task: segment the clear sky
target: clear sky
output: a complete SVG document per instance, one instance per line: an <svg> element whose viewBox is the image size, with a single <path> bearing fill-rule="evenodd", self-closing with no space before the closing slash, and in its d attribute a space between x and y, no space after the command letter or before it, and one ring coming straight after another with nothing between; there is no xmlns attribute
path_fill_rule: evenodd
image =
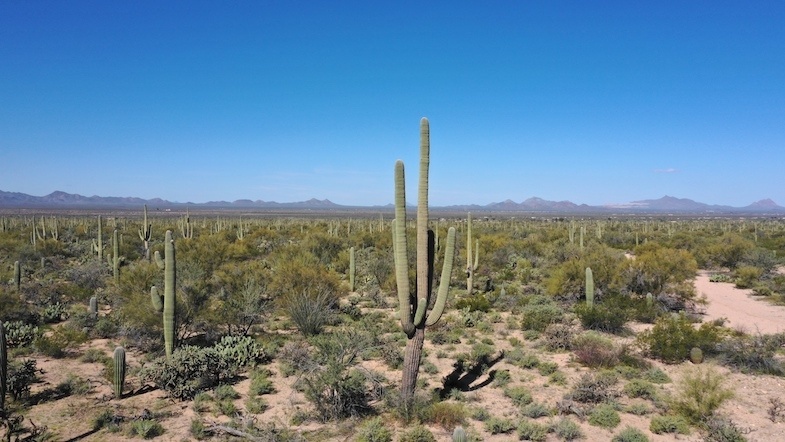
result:
<svg viewBox="0 0 785 442"><path fill-rule="evenodd" d="M0 2L0 190L44 195L56 190L85 195L155 197L182 202L246 199L285 202L318 198L348 205L383 205L393 201L393 169L396 158L406 161L409 202L415 202L420 118L427 115L431 124L431 205L484 204L510 199L519 202L531 196L590 204L618 203L670 195L708 203L742 206L767 197L785 206L785 2L775 1L319 1L7 1Z"/></svg>

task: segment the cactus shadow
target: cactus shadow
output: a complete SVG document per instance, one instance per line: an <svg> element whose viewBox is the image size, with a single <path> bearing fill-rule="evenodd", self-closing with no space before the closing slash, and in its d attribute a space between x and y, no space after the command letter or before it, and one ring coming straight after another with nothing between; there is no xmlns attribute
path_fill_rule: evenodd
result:
<svg viewBox="0 0 785 442"><path fill-rule="evenodd" d="M449 374L443 378L442 387L437 389L440 399L444 400L449 396L451 391L456 390L463 392L469 392L478 390L492 383L495 378L496 370L488 370L504 358L504 351L501 351L499 355L493 359L488 355L484 355L479 358L470 365L467 365L465 361L459 359L454 365L454 370ZM474 383L487 372L487 378L476 384Z"/></svg>

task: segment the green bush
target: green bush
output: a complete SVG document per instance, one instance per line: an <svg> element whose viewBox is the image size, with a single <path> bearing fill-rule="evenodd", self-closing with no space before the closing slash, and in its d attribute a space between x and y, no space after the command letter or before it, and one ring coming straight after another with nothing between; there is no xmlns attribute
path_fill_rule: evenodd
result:
<svg viewBox="0 0 785 442"><path fill-rule="evenodd" d="M723 416L714 416L703 423L706 430L705 441L708 442L746 442L745 431L739 428L730 418Z"/></svg>
<svg viewBox="0 0 785 442"><path fill-rule="evenodd" d="M182 400L192 399L199 392L219 384L221 380L231 378L235 373L235 369L229 362L222 358L214 348L202 348L191 346L182 346L174 351L171 357L160 357L148 364L140 371L139 376L142 382L150 382L168 393L171 397Z"/></svg>
<svg viewBox="0 0 785 442"><path fill-rule="evenodd" d="M574 311L580 320L584 328L587 329L612 333L617 333L623 330L626 323L632 315L633 310L622 305L617 299L619 297L611 297L591 306L585 303L578 304L574 307Z"/></svg>
<svg viewBox="0 0 785 442"><path fill-rule="evenodd" d="M620 424L621 420L617 411L609 404L603 404L594 408L589 415L588 422L592 425L610 429L614 428Z"/></svg>
<svg viewBox="0 0 785 442"><path fill-rule="evenodd" d="M517 432L519 440L541 442L545 441L547 439L548 427L531 420L525 419L522 419L518 425Z"/></svg>
<svg viewBox="0 0 785 442"><path fill-rule="evenodd" d="M674 433L687 435L690 434L690 426L688 421L684 417L676 415L659 415L652 418L650 422L649 430L655 434Z"/></svg>
<svg viewBox="0 0 785 442"><path fill-rule="evenodd" d="M742 289L747 289L751 288L757 284L763 274L763 270L759 268L747 265L743 265L738 267L734 273L735 279L736 287Z"/></svg>
<svg viewBox="0 0 785 442"><path fill-rule="evenodd" d="M524 386L516 386L512 387L504 388L504 395L512 400L513 404L519 407L527 405L533 402L533 399L530 390Z"/></svg>
<svg viewBox="0 0 785 442"><path fill-rule="evenodd" d="M623 391L629 398L635 398L654 399L656 395L656 388L651 382L641 379L633 379L624 386Z"/></svg>
<svg viewBox="0 0 785 442"><path fill-rule="evenodd" d="M491 304L484 294L480 293L476 293L468 297L462 298L456 302L455 307L460 310L468 309L468 311L473 312L473 311L488 312L491 308Z"/></svg>
<svg viewBox="0 0 785 442"><path fill-rule="evenodd" d="M40 371L35 360L26 360L24 361L12 361L8 363L7 370L7 375L6 388L8 393L15 400L26 399L29 395L32 384L37 381L37 375Z"/></svg>
<svg viewBox="0 0 785 442"><path fill-rule="evenodd" d="M549 301L545 302L533 301L523 307L521 313L522 319L521 324L522 330L531 330L541 332L545 330L548 325L561 322L564 314L563 310L556 304Z"/></svg>
<svg viewBox="0 0 785 442"><path fill-rule="evenodd" d="M251 336L224 336L219 342L214 345L215 350L223 360L227 361L238 368L254 367L259 364L266 362L270 359L262 345L254 340Z"/></svg>
<svg viewBox="0 0 785 442"><path fill-rule="evenodd" d="M516 429L515 425L511 419L495 417L492 417L484 423L487 431L492 434L505 434L510 432Z"/></svg>
<svg viewBox="0 0 785 442"><path fill-rule="evenodd" d="M556 423L555 423L552 429L558 438L566 441L570 441L584 437L579 425L569 418L564 417Z"/></svg>
<svg viewBox="0 0 785 442"><path fill-rule="evenodd" d="M536 402L532 402L522 408L521 413L524 416L534 419L541 417L551 416L551 412L549 408L545 405L541 403Z"/></svg>
<svg viewBox="0 0 785 442"><path fill-rule="evenodd" d="M448 431L452 431L456 426L465 424L466 420L467 412L464 405L462 403L450 402L438 402L431 405L426 411L426 421L430 423L436 424Z"/></svg>
<svg viewBox="0 0 785 442"><path fill-rule="evenodd" d="M780 348L785 344L785 333L773 335L756 335L748 336L744 335L731 337L718 344L719 359L722 364L746 373L754 373L769 374L781 376L785 375L785 366L781 360L775 357Z"/></svg>
<svg viewBox="0 0 785 442"><path fill-rule="evenodd" d="M641 333L638 337L639 344L646 350L649 355L666 363L679 363L688 359L690 350L694 347L700 348L706 354L716 352L716 347L721 341L726 333L720 326L713 322L704 323L697 330L684 314L674 314L659 318L652 329Z"/></svg>
<svg viewBox="0 0 785 442"><path fill-rule="evenodd" d="M621 431L617 434L612 437L611 442L649 442L649 438L642 432L636 428L628 426Z"/></svg>
<svg viewBox="0 0 785 442"><path fill-rule="evenodd" d="M584 373L578 380L570 391L569 396L574 401L585 403L598 403L607 402L613 399L620 394L612 387L619 381L616 377L610 373L605 372L596 374L590 373Z"/></svg>
<svg viewBox="0 0 785 442"><path fill-rule="evenodd" d="M725 388L723 384L725 378L711 368L702 369L696 368L687 372L677 386L676 393L669 401L671 410L687 419L691 423L697 425L704 423L711 417L724 401L733 397L732 390Z"/></svg>
<svg viewBox="0 0 785 442"><path fill-rule="evenodd" d="M415 425L401 434L399 438L399 442L436 442L436 439L433 435L430 430L425 427L421 425Z"/></svg>
<svg viewBox="0 0 785 442"><path fill-rule="evenodd" d="M142 437L144 439L152 439L164 433L164 429L162 425L155 420L147 419L142 419L140 420L136 420L131 423L129 430L130 435L134 436L135 435Z"/></svg>
<svg viewBox="0 0 785 442"><path fill-rule="evenodd" d="M355 442L392 442L392 433L382 418L378 416L364 422L360 427Z"/></svg>
<svg viewBox="0 0 785 442"><path fill-rule="evenodd" d="M64 357L69 350L73 349L87 340L87 336L83 331L72 328L67 325L56 327L49 336L39 336L34 342L35 349L41 353L49 357L58 358Z"/></svg>
<svg viewBox="0 0 785 442"><path fill-rule="evenodd" d="M612 340L594 331L590 331L576 337L573 341L572 346L572 350L575 355L578 362L586 366L594 368L603 367L609 368L619 364L620 351Z"/></svg>

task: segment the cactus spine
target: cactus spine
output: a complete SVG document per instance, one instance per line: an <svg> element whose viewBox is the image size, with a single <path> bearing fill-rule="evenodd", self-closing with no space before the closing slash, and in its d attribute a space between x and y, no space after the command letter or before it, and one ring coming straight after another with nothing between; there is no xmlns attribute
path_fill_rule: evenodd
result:
<svg viewBox="0 0 785 442"><path fill-rule="evenodd" d="M591 268L587 267L585 271L585 288L586 302L589 307L593 307L594 301L594 293L595 289L594 285L593 274Z"/></svg>
<svg viewBox="0 0 785 442"><path fill-rule="evenodd" d="M422 354L425 328L438 322L443 312L446 302L453 262L455 242L455 228L449 229L440 284L435 303L430 313L426 314L426 310L431 300L434 270L434 232L428 228L428 181L430 144L429 139L429 121L423 117L420 126L420 162L416 232L416 287L413 294L410 290L407 256L406 215L404 167L403 161L397 161L395 167L395 216L393 232L394 256L400 318L403 330L407 336L408 340L404 357L401 393L402 405L408 409L413 398Z"/></svg>
<svg viewBox="0 0 785 442"><path fill-rule="evenodd" d="M126 355L123 347L117 347L114 351L114 369L113 384L115 396L118 399L122 398L122 393L125 381L126 367Z"/></svg>
<svg viewBox="0 0 785 442"><path fill-rule="evenodd" d="M4 403L7 387L7 367L8 363L7 348L5 329L2 321L0 321L0 412L4 411Z"/></svg>
<svg viewBox="0 0 785 442"><path fill-rule="evenodd" d="M145 203L144 208L144 218L143 222L142 227L138 232L140 238L143 242L144 250L144 255L145 259L149 261L151 257L150 254L149 243L151 236L151 225L148 221L147 212L147 207Z"/></svg>
<svg viewBox="0 0 785 442"><path fill-rule="evenodd" d="M356 269L355 262L355 248L351 247L349 250L349 277L350 291L354 293L356 286L355 273Z"/></svg>
<svg viewBox="0 0 785 442"><path fill-rule="evenodd" d="M478 266L479 242L477 241L474 253L474 260L472 263L472 227L471 214L469 211L467 221L467 259L466 257L467 265L466 269L467 281L467 295L471 295L473 290L473 278Z"/></svg>

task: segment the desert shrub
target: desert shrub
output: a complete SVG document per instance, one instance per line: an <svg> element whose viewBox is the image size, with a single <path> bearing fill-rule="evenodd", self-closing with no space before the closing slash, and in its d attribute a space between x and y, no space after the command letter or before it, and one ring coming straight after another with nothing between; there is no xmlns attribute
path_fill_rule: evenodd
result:
<svg viewBox="0 0 785 442"><path fill-rule="evenodd" d="M569 418L566 417L561 419L553 425L552 429L555 435L560 439L567 441L578 439L583 437L583 434L581 430L579 425Z"/></svg>
<svg viewBox="0 0 785 442"><path fill-rule="evenodd" d="M675 415L659 415L653 417L650 422L649 430L656 434L672 433L681 434L690 434L690 426L688 421L683 416Z"/></svg>
<svg viewBox="0 0 785 442"><path fill-rule="evenodd" d="M521 313L522 317L521 326L523 330L531 330L541 332L545 330L548 325L561 322L564 312L558 305L548 300L544 301L540 299L535 299L523 307Z"/></svg>
<svg viewBox="0 0 785 442"><path fill-rule="evenodd" d="M512 380L509 370L501 370L496 372L496 374L493 380L494 385L502 388L508 385Z"/></svg>
<svg viewBox="0 0 785 442"><path fill-rule="evenodd" d="M87 341L87 336L83 331L64 325L53 330L50 336L39 336L34 342L35 349L44 355L56 358L64 357L68 351Z"/></svg>
<svg viewBox="0 0 785 442"><path fill-rule="evenodd" d="M715 274L711 274L709 277L709 282L718 283L728 283L733 282L733 278L730 275L721 273L717 273Z"/></svg>
<svg viewBox="0 0 785 442"><path fill-rule="evenodd" d="M536 368L540 363L539 358L535 354L524 352L521 348L517 348L505 354L505 357L508 362L512 364L525 369L529 369Z"/></svg>
<svg viewBox="0 0 785 442"><path fill-rule="evenodd" d="M519 422L517 429L517 432L519 440L541 442L545 441L547 439L548 427L531 420L524 419Z"/></svg>
<svg viewBox="0 0 785 442"><path fill-rule="evenodd" d="M722 364L743 372L769 374L781 376L785 375L785 367L780 359L776 358L775 355L785 342L785 333L774 335L764 335L758 334L751 336L740 335L727 338L718 345L719 359Z"/></svg>
<svg viewBox="0 0 785 442"><path fill-rule="evenodd" d="M717 344L724 338L725 333L720 326L713 322L704 323L697 330L684 314L674 314L659 318L652 329L639 334L638 342L647 352L651 356L667 363L678 363L684 361L688 358L690 350L694 347L698 347L705 353L715 353Z"/></svg>
<svg viewBox="0 0 785 442"><path fill-rule="evenodd" d="M395 370L400 368L402 366L404 358L403 352L397 343L397 342L390 340L385 340L378 348L382 361L390 368Z"/></svg>
<svg viewBox="0 0 785 442"><path fill-rule="evenodd" d="M92 389L92 387L89 380L77 376L69 373L65 380L55 387L56 391L66 395L87 395Z"/></svg>
<svg viewBox="0 0 785 442"><path fill-rule="evenodd" d="M670 383L671 381L670 377L662 370L656 367L653 367L643 372L640 379L646 380L653 383L658 384Z"/></svg>
<svg viewBox="0 0 785 442"><path fill-rule="evenodd" d="M105 409L99 412L93 420L92 428L97 431L106 427L110 432L116 432L120 430L120 425L123 421L123 417L116 414L114 410L110 409Z"/></svg>
<svg viewBox="0 0 785 442"><path fill-rule="evenodd" d="M628 426L612 437L611 442L649 442L649 438L641 431L639 429L632 427Z"/></svg>
<svg viewBox="0 0 785 442"><path fill-rule="evenodd" d="M300 332L307 336L314 335L321 333L323 327L331 321L334 314L332 311L336 304L336 297L334 293L326 290L320 291L312 291L295 294L289 294L282 301L284 310L295 324Z"/></svg>
<svg viewBox="0 0 785 442"><path fill-rule="evenodd" d="M361 425L355 440L357 442L392 442L392 432L387 426L385 422L381 417L377 416L366 421Z"/></svg>
<svg viewBox="0 0 785 442"><path fill-rule="evenodd" d="M213 346L221 358L233 364L238 368L252 367L262 363L266 362L270 359L262 345L256 341L250 336L225 336Z"/></svg>
<svg viewBox="0 0 785 442"><path fill-rule="evenodd" d="M656 395L655 385L648 381L641 379L633 379L624 386L623 391L629 398L636 398L653 399Z"/></svg>
<svg viewBox="0 0 785 442"><path fill-rule="evenodd" d="M324 421L335 420L364 413L370 409L366 376L360 371L351 367L355 364L360 352L367 344L367 337L359 334L352 330L345 330L325 335L315 336L312 341L317 350L313 360L316 366L302 377L305 396L315 407L318 415Z"/></svg>
<svg viewBox="0 0 785 442"><path fill-rule="evenodd" d="M39 335L39 330L37 326L20 321L12 321L4 323L6 334L6 343L9 348L25 347L34 342Z"/></svg>
<svg viewBox="0 0 785 442"><path fill-rule="evenodd" d="M151 419L140 419L132 422L129 428L129 432L132 436L136 435L145 439L152 439L164 433L164 427L158 422Z"/></svg>
<svg viewBox="0 0 785 442"><path fill-rule="evenodd" d="M465 424L467 415L467 411L462 403L450 402L436 402L426 409L426 421L430 423L436 424L448 431L452 431L456 426Z"/></svg>
<svg viewBox="0 0 785 442"><path fill-rule="evenodd" d="M547 362L541 362L537 368L539 373L543 376L548 376L556 372L559 367L558 363L549 361Z"/></svg>
<svg viewBox="0 0 785 442"><path fill-rule="evenodd" d="M701 369L695 369L687 372L677 386L676 394L668 401L672 411L686 418L690 423L698 425L706 422L714 413L724 401L733 397L733 391L724 387L724 377L711 368Z"/></svg>
<svg viewBox="0 0 785 442"><path fill-rule="evenodd" d="M746 442L747 438L743 435L749 430L744 430L740 428L728 417L715 415L707 420L704 424L706 432L704 439L705 442Z"/></svg>
<svg viewBox="0 0 785 442"><path fill-rule="evenodd" d="M510 432L516 429L514 422L510 419L506 418L494 417L490 417L484 424L487 431L492 434L505 434Z"/></svg>
<svg viewBox="0 0 785 442"><path fill-rule="evenodd" d="M529 404L533 402L533 398L529 389L524 386L516 386L512 387L504 388L504 395L509 398L516 406L521 407Z"/></svg>
<svg viewBox="0 0 785 442"><path fill-rule="evenodd" d="M402 433L399 438L399 442L436 442L436 439L431 432L431 431L422 425L415 425L410 428Z"/></svg>
<svg viewBox="0 0 785 442"><path fill-rule="evenodd" d="M250 373L250 378L249 395L254 396L273 393L275 389L274 385L271 379L269 378L272 373L266 369L256 369Z"/></svg>
<svg viewBox="0 0 785 442"><path fill-rule="evenodd" d="M572 348L578 362L586 366L594 368L601 367L613 367L619 363L620 351L611 339L605 337L598 333L593 331L589 331L576 337L573 341Z"/></svg>
<svg viewBox="0 0 785 442"><path fill-rule="evenodd" d="M569 325L557 323L555 324L549 324L543 332L543 338L546 348L553 351L558 350L568 350L571 348L571 344L575 334L574 328Z"/></svg>
<svg viewBox="0 0 785 442"><path fill-rule="evenodd" d="M277 356L280 366L282 375L286 377L291 375L298 371L304 370L312 363L311 352L312 350L306 342L298 340L290 340L285 343L278 352Z"/></svg>
<svg viewBox="0 0 785 442"><path fill-rule="evenodd" d="M774 293L774 291L769 287L765 285L759 284L760 285L755 285L752 289L752 294L756 296L769 297L771 297Z"/></svg>
<svg viewBox="0 0 785 442"><path fill-rule="evenodd" d="M592 425L610 429L614 428L620 424L621 420L617 411L609 404L601 404L594 408L589 415L588 422Z"/></svg>
<svg viewBox="0 0 785 442"><path fill-rule="evenodd" d="M551 412L549 408L545 405L541 403L537 402L533 402L521 408L521 415L534 419L541 417L551 416Z"/></svg>
<svg viewBox="0 0 785 442"><path fill-rule="evenodd" d="M225 385L220 385L214 388L213 393L214 398L218 401L227 400L234 400L240 397L239 393L230 385L223 384Z"/></svg>
<svg viewBox="0 0 785 442"><path fill-rule="evenodd" d="M587 329L612 333L620 332L632 314L632 309L622 304L619 295L612 297L608 297L602 301L591 306L585 303L575 305L574 310L584 328Z"/></svg>
<svg viewBox="0 0 785 442"><path fill-rule="evenodd" d="M144 367L138 375L143 382L150 382L168 393L171 397L182 400L192 399L199 392L219 384L221 380L231 378L235 373L234 368L230 362L222 358L214 348L202 348L191 346L182 346L174 351L171 357L159 357Z"/></svg>
<svg viewBox="0 0 785 442"><path fill-rule="evenodd" d="M119 329L119 323L114 317L110 316L100 316L95 322L92 332L93 335L99 338L106 339L114 337L118 333Z"/></svg>
<svg viewBox="0 0 785 442"><path fill-rule="evenodd" d="M269 406L267 402L264 398L255 396L251 396L246 399L245 403L246 409L248 413L255 414L260 414L267 410Z"/></svg>
<svg viewBox="0 0 785 442"><path fill-rule="evenodd" d="M613 387L619 381L612 373L604 372L595 374L591 373L585 373L578 379L568 395L573 400L584 403L598 403L607 402L620 395Z"/></svg>
<svg viewBox="0 0 785 442"><path fill-rule="evenodd" d="M491 304L490 302L483 293L476 293L470 296L462 298L456 302L455 307L460 310L468 309L468 311L473 312L473 311L488 312L491 308Z"/></svg>
<svg viewBox="0 0 785 442"><path fill-rule="evenodd" d="M763 274L763 270L759 268L747 265L741 265L734 272L736 287L742 289L748 289L753 287L760 279Z"/></svg>
<svg viewBox="0 0 785 442"><path fill-rule="evenodd" d="M6 388L8 393L15 400L26 399L29 395L32 384L37 381L37 375L40 371L35 360L27 360L23 361L12 361L8 363L7 372Z"/></svg>
<svg viewBox="0 0 785 442"><path fill-rule="evenodd" d="M650 407L644 403L636 402L624 407L623 411L630 414L638 416L643 416L649 414L651 411Z"/></svg>

